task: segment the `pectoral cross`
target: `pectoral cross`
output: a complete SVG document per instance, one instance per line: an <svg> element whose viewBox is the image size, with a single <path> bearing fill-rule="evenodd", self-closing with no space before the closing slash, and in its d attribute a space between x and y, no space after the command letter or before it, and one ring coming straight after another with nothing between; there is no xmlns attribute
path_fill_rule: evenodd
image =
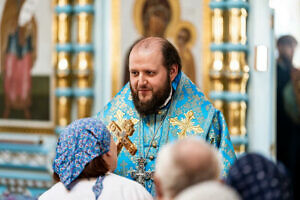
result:
<svg viewBox="0 0 300 200"><path fill-rule="evenodd" d="M136 146L132 143L128 137L133 135L134 131L134 125L131 120L124 120L121 126L121 129L115 121L112 121L108 126L109 131L110 131L115 134L115 135L117 138L117 144L116 142L117 148L117 153L119 154L121 151L123 146L126 148L131 155L135 155L135 154L137 150Z"/></svg>
<svg viewBox="0 0 300 200"><path fill-rule="evenodd" d="M152 171L151 173L150 171L146 172L145 169L146 163L146 159L141 157L138 160L138 165L137 170L130 172L131 177L139 183L145 186L145 181L150 179L153 180L153 176L154 172Z"/></svg>

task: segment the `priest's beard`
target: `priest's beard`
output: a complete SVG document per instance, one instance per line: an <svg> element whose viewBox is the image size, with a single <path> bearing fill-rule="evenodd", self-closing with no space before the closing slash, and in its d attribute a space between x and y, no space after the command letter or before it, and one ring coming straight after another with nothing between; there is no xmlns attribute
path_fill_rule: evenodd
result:
<svg viewBox="0 0 300 200"><path fill-rule="evenodd" d="M130 83L130 87L131 91L134 105L139 114L143 116L154 114L158 112L160 108L165 102L168 97L169 97L171 90L171 83L169 75L167 75L167 78L165 83L163 83L163 88L156 92L153 92L152 97L151 99L145 102L141 102L138 95L138 91L134 91Z"/></svg>

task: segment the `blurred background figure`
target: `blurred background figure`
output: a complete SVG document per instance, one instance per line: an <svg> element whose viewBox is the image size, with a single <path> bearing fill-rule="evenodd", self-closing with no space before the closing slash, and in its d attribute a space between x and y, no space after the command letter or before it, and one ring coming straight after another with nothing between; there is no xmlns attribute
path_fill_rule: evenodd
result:
<svg viewBox="0 0 300 200"><path fill-rule="evenodd" d="M300 95L300 73L299 69L295 68L293 64L293 60L294 54L297 44L297 40L293 36L289 35L284 35L279 38L277 42L277 46L279 54L277 61L277 159L283 163L288 169L290 171L293 178L293 182L294 188L297 188L297 183L294 177L297 177L297 173L296 169L299 168L299 158L300 154L299 150L300 146L299 144L300 138Z"/></svg>
<svg viewBox="0 0 300 200"><path fill-rule="evenodd" d="M273 162L258 154L253 153L249 153L244 155L237 160L232 167L229 172L226 182L235 189L241 196L243 200L292 200L293 198L291 182L286 170L284 166L280 163L276 164Z"/></svg>
<svg viewBox="0 0 300 200"><path fill-rule="evenodd" d="M176 200L200 200L198 199L205 200L241 200L240 196L239 196L235 190L228 186L219 182L220 181L208 181L206 182L200 183L190 187L186 189L178 195L175 199Z"/></svg>
<svg viewBox="0 0 300 200"><path fill-rule="evenodd" d="M25 0L9 0L11 1L6 1L4 10L1 21L1 33L0 31L1 39L1 71L3 71L4 99L5 108L4 106L3 118L9 118L12 110L23 110L25 119L31 119L31 114L30 110L31 102L31 78L31 70L35 62L36 56L36 48L37 28L36 21L34 16L28 17L28 20L24 21L20 20L20 17L24 9L22 5L26 6Z"/></svg>
<svg viewBox="0 0 300 200"><path fill-rule="evenodd" d="M186 188L190 186L204 181L211 180L218 180L220 176L221 172L221 163L217 151L211 146L200 139L193 137L190 137L180 140L175 143L167 144L163 148L158 154L156 165L155 176L154 181L158 200L167 199L172 199L178 195L182 191Z"/></svg>

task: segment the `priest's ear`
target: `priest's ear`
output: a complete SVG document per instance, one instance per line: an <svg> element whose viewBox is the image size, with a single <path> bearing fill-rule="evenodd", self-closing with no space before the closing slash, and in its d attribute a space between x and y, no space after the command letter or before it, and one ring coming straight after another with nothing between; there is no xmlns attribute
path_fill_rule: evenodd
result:
<svg viewBox="0 0 300 200"><path fill-rule="evenodd" d="M169 74L171 82L174 80L178 73L178 65L176 64L174 64L170 67Z"/></svg>
<svg viewBox="0 0 300 200"><path fill-rule="evenodd" d="M157 200L161 200L163 199L163 195L161 185L159 178L157 178L154 174L154 182L156 194L157 196Z"/></svg>

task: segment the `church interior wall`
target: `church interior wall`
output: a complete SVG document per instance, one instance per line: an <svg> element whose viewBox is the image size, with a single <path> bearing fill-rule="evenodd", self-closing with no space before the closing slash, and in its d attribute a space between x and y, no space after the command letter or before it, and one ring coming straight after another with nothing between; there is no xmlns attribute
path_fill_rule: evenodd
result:
<svg viewBox="0 0 300 200"><path fill-rule="evenodd" d="M298 43L299 43L300 39L300 1L296 0L291 0L287 1L284 3L279 0L271 0L270 2L270 6L274 11L274 29L275 37L277 38L283 35L288 34L292 35L297 39ZM298 44L298 46L295 52L294 59L293 61L296 67L300 68L300 48Z"/></svg>
<svg viewBox="0 0 300 200"><path fill-rule="evenodd" d="M273 12L269 9L269 0L249 0L250 8L248 22L248 30L249 48L248 61L250 69L250 77L248 88L247 130L249 138L249 151L257 151L269 157L274 157L276 149L275 146L275 78L275 57L273 49L275 48L275 38L282 34L286 34L281 30L288 30L297 37L298 41L300 41L300 21L295 19L299 19L300 11L299 1L295 0L298 9L294 14L294 23L298 23L299 25L287 25L286 29L276 29L276 22L274 31L271 24ZM115 94L113 91L119 90L122 85L125 61L128 49L135 40L142 36L137 29L134 20L134 12L135 0L127 0L103 1L94 1L95 17L93 30L94 56L94 83L93 81L94 101L92 111L93 116L97 114L103 107ZM205 31L203 28L203 19L202 7L204 0L178 0L180 7L180 20L188 22L194 26L196 34L196 39L191 51L196 63L196 73L197 83L200 88L204 88L203 77L203 66L201 64L204 58L202 57L203 47L202 38ZM53 155L57 136L53 133L51 134L3 132L0 133L0 139L4 141L10 140L28 142L38 147L35 153L42 155L40 160L46 159L50 160ZM268 70L264 72L255 71L254 67L255 57L254 50L257 45L265 45L268 49ZM40 64L47 63L50 65L52 59L50 54L52 48L51 43L41 43L45 57L36 61ZM0 143L0 177L8 171L6 163L8 160L3 159L1 156L6 153L6 147ZM43 172L47 178L51 179L51 163L42 163L39 159L37 167L43 167ZM33 68L32 74L47 74L52 73L51 68L47 67L39 71L37 68ZM45 23L40 30L40 37L51 32L49 23ZM7 179L0 180L0 193L6 190L5 186ZM295 58L295 62L300 68L300 53L299 46ZM37 17L49 21L51 17L51 12L46 15L39 14ZM12 148L19 149L21 154L26 147L26 144L12 146ZM114 58L119 60L118 71L113 71ZM30 155L35 155L31 154L23 159L20 165L23 166L30 159ZM76 119L76 106L73 106L72 113L72 119ZM119 49L115 50L112 46L112 41L117 42ZM120 30L119 34L119 38L113 38L115 30ZM117 84L113 82L114 73L118 75ZM46 3L42 3L43 7L50 6L50 0ZM114 18L113 13L118 12L119 19ZM5 1L0 1L0 9L3 8ZM115 11L114 3L117 3L119 11ZM278 16L275 8L275 21ZM174 42L174 38L170 37L169 39ZM23 173L22 169L17 171ZM115 24L120 28L116 29ZM114 57L114 55L119 55L119 57ZM4 13L1 9L0 13Z"/></svg>
<svg viewBox="0 0 300 200"><path fill-rule="evenodd" d="M182 0L180 1L181 9L181 15L182 20L187 21L191 23L195 26L197 37L197 38L193 47L191 50L194 57L196 68L195 67L196 73L196 82L197 86L201 89L203 89L203 68L206 66L201 66L202 60L202 55L203 50L202 46L203 46L202 42L203 32L206 30L203 30L203 19L203 12L199 12L199 11L203 11L203 0L199 1L199 0L186 1Z"/></svg>
<svg viewBox="0 0 300 200"><path fill-rule="evenodd" d="M273 61L274 59L274 33L271 21L272 21L272 12L269 6L269 1L265 0L251 0L250 2L251 11L249 14L249 21L248 25L249 33L249 53L248 58L250 70L250 78L248 88L249 102L247 114L247 125L249 141L249 151L254 151L259 152L269 157L275 156L275 151L274 147L275 143L274 137L275 137L275 83L275 66ZM255 47L258 45L262 45L268 48L267 58L267 71L258 71L254 69L255 63Z"/></svg>
<svg viewBox="0 0 300 200"><path fill-rule="evenodd" d="M112 85L111 72L110 68L111 64L111 47L110 43L111 39L111 12L110 14L111 6L111 1L95 1L95 20L94 33L95 55L94 59L95 65L95 74L94 85L94 89L95 93L94 93L93 116L111 99L112 95L111 91Z"/></svg>

